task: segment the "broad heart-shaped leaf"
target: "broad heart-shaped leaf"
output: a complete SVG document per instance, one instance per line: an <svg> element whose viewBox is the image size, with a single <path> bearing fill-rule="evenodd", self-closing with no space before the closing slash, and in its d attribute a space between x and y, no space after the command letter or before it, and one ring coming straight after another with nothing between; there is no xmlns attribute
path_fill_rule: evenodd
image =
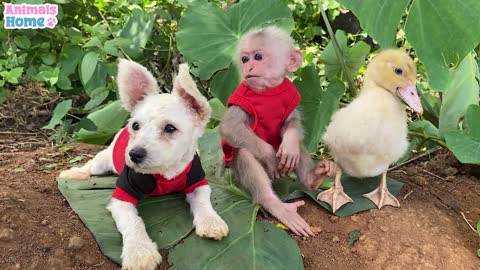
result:
<svg viewBox="0 0 480 270"><path fill-rule="evenodd" d="M132 11L132 14L128 19L125 25L120 33L120 37L125 38L123 39L131 40L134 44L124 45L122 47L129 56L134 59L137 59L141 57L143 53L143 50L153 29L154 15L149 17L144 12L141 8L134 8Z"/></svg>
<svg viewBox="0 0 480 270"><path fill-rule="evenodd" d="M355 44L350 48L348 47L347 42L347 38L344 31L336 31L335 36L337 41L344 60L350 76L353 78L356 76L360 67L365 64L365 59L370 50L370 46L366 43L362 41ZM336 77L345 80L347 79L346 75L343 70L340 61L337 56L334 48L333 41L330 41L327 45L324 50L321 54L320 59L325 65L325 71L326 75L330 80Z"/></svg>
<svg viewBox="0 0 480 270"><path fill-rule="evenodd" d="M177 47L187 61L197 67L191 71L202 80L208 80L216 71L228 68L234 59L236 47L240 37L242 34L253 28L268 24L276 24L280 26L287 27L290 32L293 28L293 22L291 12L285 2L280 0L264 0L260 1L250 0L244 0L232 6L225 12L218 6L214 4L201 1L201 4L194 4L189 6L179 22L179 29L176 35L177 41Z"/></svg>
<svg viewBox="0 0 480 270"><path fill-rule="evenodd" d="M352 198L353 202L344 205L335 212L335 215L342 217L349 216L362 211L377 208L373 202L361 195L372 192L378 185L380 181L380 176L369 178L355 178L347 175L343 175L341 181L345 192ZM324 190L306 190L298 183L288 179L285 179L277 183L274 183L275 190L280 195L283 200L295 199L296 198L303 197L302 192L310 197L322 207L331 212L331 207L326 203L316 199L317 195ZM391 178L387 177L387 186L389 190L393 195L397 194L403 185L403 183ZM327 189L331 187L333 183L333 179L328 179L322 184L321 189Z"/></svg>
<svg viewBox="0 0 480 270"><path fill-rule="evenodd" d="M442 106L440 112L439 132L441 137L447 132L457 130L458 121L467 108L471 104L478 104L479 96L479 85L476 78L479 73L477 64L472 55L470 53L461 63L452 74L452 79L447 90L443 96Z"/></svg>
<svg viewBox="0 0 480 270"><path fill-rule="evenodd" d="M321 139L327 125L329 124L332 114L337 110L340 99L345 91L345 85L337 79L333 80L328 87L326 91L322 90L318 73L314 66L309 66L301 70L294 82L302 97L300 108L303 117L303 121L305 132L305 137L304 142L307 149L311 152L316 151L317 146Z"/></svg>
<svg viewBox="0 0 480 270"><path fill-rule="evenodd" d="M349 0L339 0L339 2L351 10L359 18L362 28L378 42L383 47L391 47L396 34L398 25L407 5L411 2L411 6L407 18L405 28L407 39L415 50L418 57L425 65L431 86L435 89L440 91L447 90L449 78L449 63L457 64L480 43L480 21L477 16L480 12L480 1L474 0L438 0L434 1L414 0L400 0L396 1L384 0L365 0L361 1Z"/></svg>
<svg viewBox="0 0 480 270"><path fill-rule="evenodd" d="M50 123L46 126L42 127L42 129L54 129L56 125L60 123L62 119L68 112L71 109L72 105L72 100L68 99L70 100L65 100L58 104L57 105L54 110L53 115L49 122Z"/></svg>
<svg viewBox="0 0 480 270"><path fill-rule="evenodd" d="M382 0L364 0L360 1L356 0L339 0L337 1L353 12L359 20L363 29L379 44L384 48L393 47L399 22L404 13L407 6L411 0L398 0L394 1Z"/></svg>
<svg viewBox="0 0 480 270"><path fill-rule="evenodd" d="M83 58L80 69L81 71L81 80L83 85L86 85L89 81L94 73L95 70L97 65L98 59L98 55L97 53L92 51L93 52L88 52Z"/></svg>
<svg viewBox="0 0 480 270"><path fill-rule="evenodd" d="M96 144L104 144L110 140L125 124L127 119L128 119L129 113L122 108L120 101L116 101L109 104L105 107L88 115L87 118L93 122L97 128L95 131L90 131L83 129L81 129L74 134L74 138L79 141Z"/></svg>
<svg viewBox="0 0 480 270"><path fill-rule="evenodd" d="M456 157L460 162L465 163L480 164L480 106L475 104L471 104L468 108L465 115L465 123L466 129L462 130L458 130L447 132L445 136L448 148L453 152Z"/></svg>
<svg viewBox="0 0 480 270"><path fill-rule="evenodd" d="M229 227L229 235L220 241L202 239L192 234L180 244L173 248L169 255L169 262L172 270L197 270L250 269L303 269L303 264L299 248L294 240L290 238L286 232L270 223L255 221L258 207L252 204L248 197L228 192L228 188L217 187L212 194L213 201L217 205L217 210Z"/></svg>
<svg viewBox="0 0 480 270"><path fill-rule="evenodd" d="M241 80L240 72L236 63L232 63L227 70L222 70L216 73L213 78L210 84L210 88L213 95L219 99L226 106L227 101L230 96L238 86L240 84Z"/></svg>
<svg viewBox="0 0 480 270"><path fill-rule="evenodd" d="M57 179L59 189L66 199L73 210L78 214L82 221L93 234L103 254L118 263L122 263L120 257L122 245L122 238L116 227L110 212L106 208L111 198L116 179L112 177L106 177L102 178L95 178L85 181ZM148 233L152 240L156 242L159 248L167 248L175 244L189 233L193 227L192 219L189 208L185 200L183 195L178 194L166 196L147 198L136 205L140 215L144 221Z"/></svg>

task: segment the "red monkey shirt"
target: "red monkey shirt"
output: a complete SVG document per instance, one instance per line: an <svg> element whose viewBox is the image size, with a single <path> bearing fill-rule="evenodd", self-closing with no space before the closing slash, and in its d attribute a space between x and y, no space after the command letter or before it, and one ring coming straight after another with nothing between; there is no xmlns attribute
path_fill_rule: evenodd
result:
<svg viewBox="0 0 480 270"><path fill-rule="evenodd" d="M143 174L136 172L125 164L125 154L129 139L129 133L126 127L120 133L115 143L113 150L113 161L115 169L119 175L116 183L116 187L113 192L112 197L122 201L129 202L135 205L147 195L152 196L157 196L169 194L182 191L187 194L193 192L197 187L207 185L208 181L205 179L205 175L198 155L195 155L193 159L187 166L184 171L172 179L168 180L159 174Z"/></svg>
<svg viewBox="0 0 480 270"><path fill-rule="evenodd" d="M301 97L298 91L290 80L286 78L281 84L275 87L258 92L250 89L245 81L242 82L230 97L227 102L227 107L233 105L238 106L248 113L252 118L252 122L249 126L256 134L259 137L271 145L277 151L281 143L281 129L286 120L298 105L300 103ZM223 137L222 139L222 149L224 153L224 163L227 168L235 155L235 148L229 145Z"/></svg>

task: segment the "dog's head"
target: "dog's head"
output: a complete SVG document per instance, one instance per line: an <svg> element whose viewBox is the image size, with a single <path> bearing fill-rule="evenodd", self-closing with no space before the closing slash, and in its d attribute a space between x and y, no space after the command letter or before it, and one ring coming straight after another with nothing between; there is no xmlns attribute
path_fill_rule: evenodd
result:
<svg viewBox="0 0 480 270"><path fill-rule="evenodd" d="M126 164L140 173L159 173L168 177L174 177L169 173L184 169L179 167L192 159L198 144L198 140L202 134L210 117L211 109L206 98L199 92L190 74L188 64L180 64L178 75L174 79L172 94L159 94L156 80L146 68L132 61L120 60L117 78L120 99L125 109L132 114L127 125L130 135L130 139L126 151Z"/></svg>

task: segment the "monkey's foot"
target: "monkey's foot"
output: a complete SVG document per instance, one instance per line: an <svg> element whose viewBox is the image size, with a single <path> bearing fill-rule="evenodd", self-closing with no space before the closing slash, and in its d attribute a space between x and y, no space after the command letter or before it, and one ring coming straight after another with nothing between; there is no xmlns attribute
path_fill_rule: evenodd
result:
<svg viewBox="0 0 480 270"><path fill-rule="evenodd" d="M271 200L266 202L262 205L265 209L293 232L297 235L306 237L310 236L314 236L313 232L308 224L297 212L297 208L304 205L304 201L298 201L290 203L285 203L280 201L276 202Z"/></svg>
<svg viewBox="0 0 480 270"><path fill-rule="evenodd" d="M345 204L354 201L343 191L343 187L335 187L335 186L331 188L318 194L317 199L321 201L328 203L331 207L334 214L339 208Z"/></svg>
<svg viewBox="0 0 480 270"><path fill-rule="evenodd" d="M380 186L376 188L376 189L369 193L362 195L367 198L377 205L378 209L386 205L390 205L396 207L400 207L400 204L398 200L390 193L386 187L382 187Z"/></svg>

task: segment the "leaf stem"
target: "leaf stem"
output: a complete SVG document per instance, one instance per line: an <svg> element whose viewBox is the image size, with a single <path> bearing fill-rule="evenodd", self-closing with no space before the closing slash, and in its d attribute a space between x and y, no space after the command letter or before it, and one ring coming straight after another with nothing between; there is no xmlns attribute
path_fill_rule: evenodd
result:
<svg viewBox="0 0 480 270"><path fill-rule="evenodd" d="M414 132L409 131L408 134L413 136L421 138L426 140L430 140L441 146L446 149L448 149L448 147L445 142L441 139L435 136L430 136L425 134Z"/></svg>
<svg viewBox="0 0 480 270"><path fill-rule="evenodd" d="M334 47L335 52L338 59L340 63L344 73L347 78L347 81L349 86L349 90L352 97L356 97L356 93L355 89L356 89L353 79L348 70L345 61L344 57L336 39L329 21L325 11L324 11L323 7L319 6L322 17L324 19L327 30L332 40Z"/></svg>

